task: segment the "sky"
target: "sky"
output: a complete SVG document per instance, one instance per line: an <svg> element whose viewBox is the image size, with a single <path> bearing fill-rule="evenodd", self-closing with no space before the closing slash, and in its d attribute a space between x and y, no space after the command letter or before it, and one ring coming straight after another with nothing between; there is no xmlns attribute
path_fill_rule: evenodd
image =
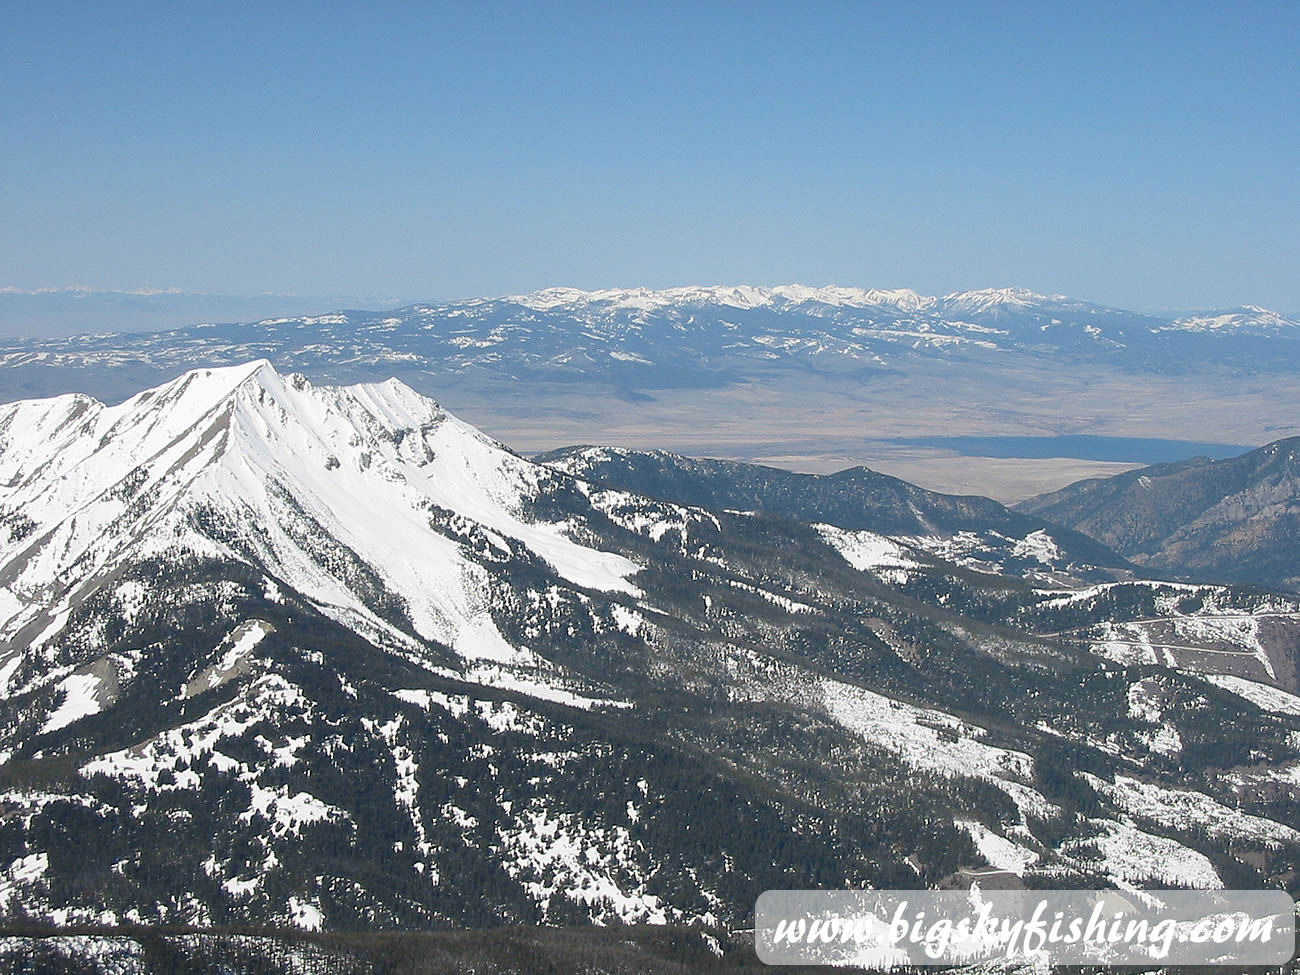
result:
<svg viewBox="0 0 1300 975"><path fill-rule="evenodd" d="M728 283L910 287L925 293L1014 285L1145 310L1256 305L1300 312L1300 3L1033 3L312 3L6 3L0 56L0 288L177 289L215 294L361 295L410 300L505 294L558 285L588 288Z"/></svg>

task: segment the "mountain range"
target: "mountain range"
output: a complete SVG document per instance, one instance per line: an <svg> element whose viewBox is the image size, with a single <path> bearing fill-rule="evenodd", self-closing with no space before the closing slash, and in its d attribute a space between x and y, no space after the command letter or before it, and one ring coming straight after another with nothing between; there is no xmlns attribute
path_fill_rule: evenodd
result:
<svg viewBox="0 0 1300 975"><path fill-rule="evenodd" d="M778 367L834 376L869 376L918 358L1001 360L1009 356L1061 356L1141 372L1163 373L1208 365L1238 365L1271 372L1290 370L1300 359L1300 319L1251 306L1210 312L1152 315L1016 288L978 290L933 297L911 291L793 285L773 288L745 286L583 291L558 287L522 295L418 304L383 312L348 311L229 324L208 323L157 331L123 331L50 338L10 339L0 346L0 395L45 395L94 384L101 395L120 400L143 381L188 368L228 365L263 357L316 379L386 378L394 373L420 389L437 378L478 374L551 382L611 384L630 391L730 385Z"/></svg>
<svg viewBox="0 0 1300 975"><path fill-rule="evenodd" d="M602 448L575 448L529 461L398 381L327 387L260 361L192 371L110 406L79 393L0 406L0 910L8 923L160 927L167 952L199 951L182 926L364 930L647 922L686 931L696 950L731 952L761 890L772 888L999 884L1300 888L1300 678L1296 669L1300 598L1258 587L1162 580L1140 559L1037 511L936 494L863 470L812 480L764 468ZM0 944L0 955L31 949L20 937ZM89 934L76 951L108 950ZM282 952L267 969L292 971Z"/></svg>
<svg viewBox="0 0 1300 975"><path fill-rule="evenodd" d="M746 286L608 290L549 289L524 295L420 303L388 311L338 311L222 324L221 318L164 330L139 324L128 306L106 314L119 328L67 337L0 340L0 402L80 392L112 404L194 368L226 367L261 358L318 384L399 381L437 399L520 451L534 453L576 443L619 444L827 473L860 464L939 490L1016 501L1061 488L1072 481L1207 452L1217 457L1300 432L1287 418L1300 409L1298 319L1252 307L1182 314L1147 314L1020 289L990 289L932 297L905 290Z"/></svg>

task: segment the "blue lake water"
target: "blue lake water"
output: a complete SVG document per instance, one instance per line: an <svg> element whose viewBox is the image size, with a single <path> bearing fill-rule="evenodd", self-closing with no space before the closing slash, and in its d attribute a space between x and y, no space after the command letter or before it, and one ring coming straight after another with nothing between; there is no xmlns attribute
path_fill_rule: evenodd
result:
<svg viewBox="0 0 1300 975"><path fill-rule="evenodd" d="M1149 465L1179 461L1198 456L1222 459L1236 456L1252 450L1254 446L1149 438L1133 438L1080 435L1059 436L935 436L915 438L895 438L888 442L901 446L948 449L964 456L1033 459L1060 457L1097 461L1108 461Z"/></svg>

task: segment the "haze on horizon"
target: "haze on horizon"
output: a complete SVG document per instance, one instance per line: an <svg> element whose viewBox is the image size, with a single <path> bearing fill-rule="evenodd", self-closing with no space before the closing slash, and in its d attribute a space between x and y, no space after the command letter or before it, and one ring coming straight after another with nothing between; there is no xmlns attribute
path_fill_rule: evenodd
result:
<svg viewBox="0 0 1300 975"><path fill-rule="evenodd" d="M822 4L796 11L775 3L604 10L587 4L332 8L290 2L267 7L25 5L9 11L0 49L1 172L0 288L156 289L241 297L303 296L302 314L333 295L401 301L524 292L557 284L586 288L792 282L910 288L929 294L1012 285L1140 310L1258 306L1300 311L1300 181L1297 177L1300 7L1280 1L1237 9L1190 3L1171 16L1165 4L1003 5L983 11L936 3L910 9Z"/></svg>

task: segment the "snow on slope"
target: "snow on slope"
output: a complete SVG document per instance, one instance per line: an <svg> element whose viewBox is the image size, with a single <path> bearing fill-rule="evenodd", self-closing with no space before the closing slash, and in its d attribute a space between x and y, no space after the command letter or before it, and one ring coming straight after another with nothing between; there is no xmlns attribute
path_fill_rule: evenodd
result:
<svg viewBox="0 0 1300 975"><path fill-rule="evenodd" d="M1172 789L1124 775L1115 776L1113 785L1087 773L1082 773L1083 778L1095 789L1112 800L1128 815L1144 817L1177 829L1202 829L1210 836L1222 839L1247 838L1268 847L1300 841L1300 832L1288 825L1262 817L1248 814L1227 806L1202 793L1185 789Z"/></svg>
<svg viewBox="0 0 1300 975"><path fill-rule="evenodd" d="M876 308L905 313L935 310L954 315L995 313L1003 309L1021 310L1039 307L1066 306L1077 309L1093 307L1061 295L1043 295L1021 288L986 289L948 294L941 297L921 295L910 289L884 289L832 286L814 287L792 284L772 287L748 286L690 286L656 290L641 288L590 291L558 287L499 299L540 311L588 308L606 310L653 311L671 307L717 305L741 309L768 308L781 309L812 305L864 309Z"/></svg>
<svg viewBox="0 0 1300 975"><path fill-rule="evenodd" d="M1203 674L1203 678L1216 685L1240 696L1263 710L1284 714L1300 716L1300 697L1282 689L1236 676L1216 674Z"/></svg>
<svg viewBox="0 0 1300 975"><path fill-rule="evenodd" d="M779 308L813 304L857 308L886 307L902 311L915 311L931 307L937 299L922 296L909 289L886 290L828 286L812 287L796 284L776 287L738 286L691 286L657 290L641 288L586 291L570 288L552 288L502 299L539 311L587 307L614 310L653 311L668 307L714 305L744 309L767 307Z"/></svg>
<svg viewBox="0 0 1300 975"><path fill-rule="evenodd" d="M1206 332L1239 332L1243 331L1276 332L1300 327L1300 321L1270 310L1251 305L1246 305L1234 309L1206 312L1181 317L1158 329L1162 331Z"/></svg>
<svg viewBox="0 0 1300 975"><path fill-rule="evenodd" d="M42 734L63 728L86 716L96 713L101 709L97 696L101 679L90 673L69 675L60 683L59 688L64 694L64 699L56 711L51 714L41 729Z"/></svg>
<svg viewBox="0 0 1300 975"><path fill-rule="evenodd" d="M871 572L887 582L900 583L907 581L909 570L918 568L923 564L914 558L915 552L889 537L867 530L846 530L827 524L815 524L815 528L824 540L833 548L851 565L860 571Z"/></svg>
<svg viewBox="0 0 1300 975"><path fill-rule="evenodd" d="M396 381L341 388L312 386L300 377L282 377L264 360L235 367L195 371L110 408L81 395L0 407L0 526L0 613L0 637L14 645L46 646L61 631L71 610L123 568L151 555L168 561L194 554L253 563L313 600L327 614L392 646L423 639L448 645L467 659L514 660L521 654L497 632L485 600L485 570L435 525L435 517L450 514L480 528L506 549L508 538L543 559L572 584L589 589L639 594L628 578L639 566L618 555L594 550L571 539L563 525L532 521L523 509L547 474ZM409 627L378 617L360 582L367 574L401 601Z"/></svg>
<svg viewBox="0 0 1300 975"><path fill-rule="evenodd" d="M1205 855L1170 838L1145 832L1130 823L1088 818L1087 823L1093 836L1068 840L1061 848L1066 860L1103 874L1121 888L1145 885L1166 885L1200 889L1220 889L1225 885L1211 862Z"/></svg>
<svg viewBox="0 0 1300 975"><path fill-rule="evenodd" d="M1023 876L1025 870L1039 860L1039 854L994 832L979 822L967 820L958 820L955 824L967 831L971 836L981 856L993 867Z"/></svg>
<svg viewBox="0 0 1300 975"><path fill-rule="evenodd" d="M192 697L218 686L229 678L246 670L249 658L263 638L275 628L263 620L248 620L236 627L218 649L225 651L219 660L186 683L181 692L182 697Z"/></svg>
<svg viewBox="0 0 1300 975"><path fill-rule="evenodd" d="M819 684L826 709L831 718L869 743L896 753L904 762L918 769L946 777L969 776L985 779L1006 793L1015 803L1026 823L1031 816L1050 819L1059 809L1027 783L1033 779L1033 759L1025 753L992 745L980 740L987 732L943 711L917 707L847 683L826 679Z"/></svg>

